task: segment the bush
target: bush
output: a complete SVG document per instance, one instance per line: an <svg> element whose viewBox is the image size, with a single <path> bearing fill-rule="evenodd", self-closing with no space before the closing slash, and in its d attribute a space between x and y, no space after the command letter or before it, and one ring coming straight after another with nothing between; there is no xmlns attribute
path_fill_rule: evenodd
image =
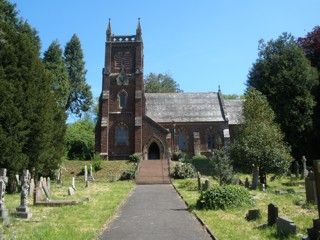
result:
<svg viewBox="0 0 320 240"><path fill-rule="evenodd" d="M196 172L192 165L193 164L185 163L181 163L179 162L175 167L173 174L173 178L178 179L193 178L197 176Z"/></svg>
<svg viewBox="0 0 320 240"><path fill-rule="evenodd" d="M202 160L206 160L208 158L206 156L202 155L197 155L192 157L192 161Z"/></svg>
<svg viewBox="0 0 320 240"><path fill-rule="evenodd" d="M130 180L135 179L135 170L127 170L125 171L124 171L120 177L119 181L120 180L122 180L122 181L126 180Z"/></svg>
<svg viewBox="0 0 320 240"><path fill-rule="evenodd" d="M102 169L101 165L102 163L102 159L101 161L100 155L99 153L95 153L92 160L92 164L94 171L98 171Z"/></svg>
<svg viewBox="0 0 320 240"><path fill-rule="evenodd" d="M227 185L214 188L207 191L203 191L197 201L197 207L201 209L211 209L215 210L220 209L224 209L236 207L247 206L253 205L254 203L253 199L249 192L246 188L240 186Z"/></svg>
<svg viewBox="0 0 320 240"><path fill-rule="evenodd" d="M140 153L135 153L129 156L129 158L130 162L139 163L142 157Z"/></svg>
<svg viewBox="0 0 320 240"><path fill-rule="evenodd" d="M186 157L186 154L182 152L178 151L179 152L174 152L173 156L173 160L176 161L181 161L182 158L182 161L184 161Z"/></svg>

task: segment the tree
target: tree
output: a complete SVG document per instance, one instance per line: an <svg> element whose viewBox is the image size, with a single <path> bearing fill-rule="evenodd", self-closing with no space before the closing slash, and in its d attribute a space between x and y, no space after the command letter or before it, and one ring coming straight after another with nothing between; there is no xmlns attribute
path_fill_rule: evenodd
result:
<svg viewBox="0 0 320 240"><path fill-rule="evenodd" d="M64 148L65 114L59 109L51 94L50 78L45 68L39 55L39 46L36 40L40 38L36 35L36 31L30 27L28 23L20 21L17 26L10 22L0 21L0 91L0 167L7 168L9 178L13 179L15 174L20 172L23 168L27 168L31 170L35 169L36 173L43 174L48 174L54 169L49 166L56 166L61 162L61 158L64 152L60 150Z"/></svg>
<svg viewBox="0 0 320 240"><path fill-rule="evenodd" d="M86 77L85 79L86 72L84 58L79 38L74 34L71 39L66 45L64 52L64 57L67 67L70 85L70 93L67 99L65 110L80 117L82 112L86 112L90 107L92 103L92 94L90 86L86 82Z"/></svg>
<svg viewBox="0 0 320 240"><path fill-rule="evenodd" d="M171 75L167 73L163 74L159 74L151 73L145 77L145 92L148 93L173 93L184 92L179 88L179 84L175 82Z"/></svg>
<svg viewBox="0 0 320 240"><path fill-rule="evenodd" d="M311 90L317 83L317 74L314 68L311 67L302 50L297 44L292 35L285 33L275 40L271 40L266 45L262 39L259 43L259 57L248 74L248 79L247 84L248 88L254 87L267 97L271 107L276 115L276 120L280 125L282 130L285 134L287 142L292 146L294 157L300 159L303 154L303 145L306 131L312 127L312 120L313 108L315 104Z"/></svg>
<svg viewBox="0 0 320 240"><path fill-rule="evenodd" d="M67 154L68 159L73 160L88 160L93 158L94 151L95 145L95 139L94 132L95 124L87 118L68 125L67 130L66 136Z"/></svg>
<svg viewBox="0 0 320 240"><path fill-rule="evenodd" d="M0 0L0 21L4 22L12 26L15 26L18 22L17 14L18 14L17 10L16 9L16 4L13 4L6 0Z"/></svg>
<svg viewBox="0 0 320 240"><path fill-rule="evenodd" d="M67 66L62 56L63 52L57 40L53 41L46 52L44 52L44 56L43 60L47 69L48 69L52 76L51 75L52 84L51 82L52 91L56 101L61 108L65 109L70 92L70 84L67 70Z"/></svg>
<svg viewBox="0 0 320 240"><path fill-rule="evenodd" d="M275 120L275 115L268 103L267 98L254 88L249 88L245 95L246 99L244 103L243 110L244 123L240 130L238 137L232 145L230 149L232 158L236 166L237 165L244 169L251 170L253 166L259 171L260 181L262 183L266 183L266 173L274 173L280 175L286 172L293 158L290 154L290 148L284 140L284 136Z"/></svg>
<svg viewBox="0 0 320 240"><path fill-rule="evenodd" d="M224 184L224 183L228 183L232 179L233 171L232 162L230 158L226 149L216 149L215 148L213 157L210 159L210 163L213 169L213 177L219 177L220 181L220 186Z"/></svg>
<svg viewBox="0 0 320 240"><path fill-rule="evenodd" d="M306 145L306 149L308 150L307 158L315 159L320 157L320 151L319 147L320 143L320 88L319 84L320 80L320 26L316 26L313 31L308 33L304 38L298 38L298 42L299 46L303 48L305 52L306 57L310 60L312 66L318 70L318 85L314 87L312 92L315 98L316 104L314 109L313 122L313 126L308 135L308 141Z"/></svg>

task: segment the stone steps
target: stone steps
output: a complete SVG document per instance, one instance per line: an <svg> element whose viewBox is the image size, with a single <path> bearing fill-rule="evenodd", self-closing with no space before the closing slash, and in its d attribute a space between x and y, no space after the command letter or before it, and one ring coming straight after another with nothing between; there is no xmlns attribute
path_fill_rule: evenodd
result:
<svg viewBox="0 0 320 240"><path fill-rule="evenodd" d="M136 184L170 184L171 180L169 174L169 170L168 161L166 160L142 160L140 164L139 171L136 177Z"/></svg>

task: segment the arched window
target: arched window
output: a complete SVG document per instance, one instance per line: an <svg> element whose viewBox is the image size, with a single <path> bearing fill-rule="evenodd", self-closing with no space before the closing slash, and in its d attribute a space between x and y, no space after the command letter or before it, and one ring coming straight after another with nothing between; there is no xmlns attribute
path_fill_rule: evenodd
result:
<svg viewBox="0 0 320 240"><path fill-rule="evenodd" d="M127 102L127 95L126 91L123 90L119 92L118 97L119 101L119 105L120 109L126 108Z"/></svg>
<svg viewBox="0 0 320 240"><path fill-rule="evenodd" d="M127 140L129 139L128 135L129 135L127 126L123 123L119 124L116 128L115 136L116 138L116 145L128 145L129 141Z"/></svg>

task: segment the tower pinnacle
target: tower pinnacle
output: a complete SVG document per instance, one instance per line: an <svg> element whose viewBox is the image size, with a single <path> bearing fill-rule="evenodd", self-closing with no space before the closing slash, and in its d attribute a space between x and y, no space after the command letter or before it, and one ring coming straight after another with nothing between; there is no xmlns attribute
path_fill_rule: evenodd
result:
<svg viewBox="0 0 320 240"><path fill-rule="evenodd" d="M112 32L111 27L111 18L109 18L109 20L106 35L107 33L107 41L111 41L111 36Z"/></svg>
<svg viewBox="0 0 320 240"><path fill-rule="evenodd" d="M138 19L138 25L136 30L137 40L140 41L142 40L142 32L140 22L140 16Z"/></svg>

